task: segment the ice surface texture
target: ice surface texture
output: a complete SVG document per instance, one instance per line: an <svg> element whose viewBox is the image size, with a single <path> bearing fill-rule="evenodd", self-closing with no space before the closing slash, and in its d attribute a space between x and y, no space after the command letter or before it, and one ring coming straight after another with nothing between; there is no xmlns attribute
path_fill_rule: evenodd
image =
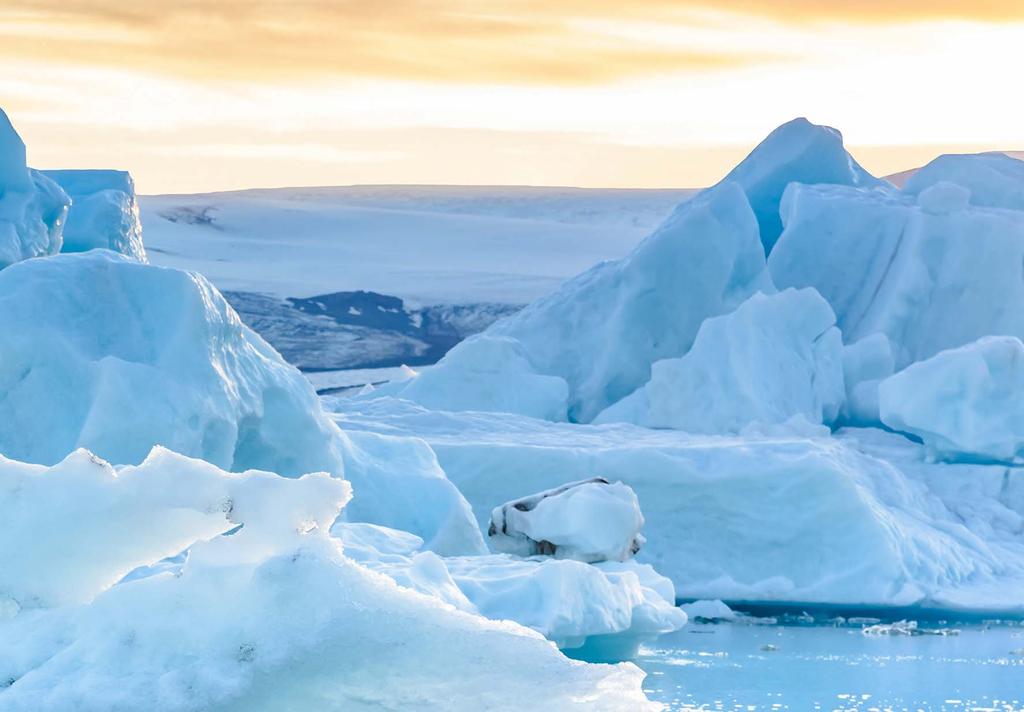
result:
<svg viewBox="0 0 1024 712"><path fill-rule="evenodd" d="M938 157L909 178L903 190L915 196L938 182L950 182L968 190L970 203L976 206L1024 210L1024 162L1002 153L984 153L969 155L949 154Z"/></svg>
<svg viewBox="0 0 1024 712"><path fill-rule="evenodd" d="M879 401L882 421L893 429L914 434L922 439L932 452L940 456L1010 461L1024 454L1024 348L1019 338L991 336L955 349L944 351L929 359L916 363L883 381L879 388Z"/></svg>
<svg viewBox="0 0 1024 712"><path fill-rule="evenodd" d="M793 185L787 191L782 204L782 216L786 227L767 263L777 287L814 287L832 306L845 341L850 344L876 332L888 337L897 369L987 335L1024 336L1024 212L967 206L962 191L948 190L949 184L935 184L915 198L881 191L832 186Z"/></svg>
<svg viewBox="0 0 1024 712"><path fill-rule="evenodd" d="M833 423L845 398L842 363L843 345L831 308L813 289L789 290L772 295L756 294L728 315L711 318L702 323L691 350L683 357L655 362L649 383L601 413L594 422L630 422L650 427L679 429L694 433L736 433L753 424L779 424L798 417L814 424Z"/></svg>
<svg viewBox="0 0 1024 712"><path fill-rule="evenodd" d="M47 170L44 174L59 184L71 198L72 204L64 226L62 252L81 252L96 248L109 249L129 256L141 262L147 261L142 235L142 229L133 180L127 172L112 170Z"/></svg>

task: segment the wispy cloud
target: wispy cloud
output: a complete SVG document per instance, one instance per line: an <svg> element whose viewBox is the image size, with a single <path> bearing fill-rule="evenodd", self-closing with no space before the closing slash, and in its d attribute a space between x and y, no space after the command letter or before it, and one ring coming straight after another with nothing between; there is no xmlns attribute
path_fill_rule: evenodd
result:
<svg viewBox="0 0 1024 712"><path fill-rule="evenodd" d="M786 58L787 54L740 46L709 47L695 43L652 43L624 32L604 31L600 28L628 27L630 23L689 28L714 25L726 12L732 25L743 19L792 24L835 22L883 23L943 19L1004 21L1024 19L1024 3L1019 0L735 0L323 0L152 0L130 3L101 0L6 0L0 10L0 56L103 65L129 65L140 69L196 79L271 79L337 76L468 82L584 84L679 70L708 70Z"/></svg>

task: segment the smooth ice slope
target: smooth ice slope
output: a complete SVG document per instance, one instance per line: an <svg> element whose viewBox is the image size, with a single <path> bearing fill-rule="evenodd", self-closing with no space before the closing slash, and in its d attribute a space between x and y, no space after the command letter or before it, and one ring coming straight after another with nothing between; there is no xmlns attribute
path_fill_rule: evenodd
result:
<svg viewBox="0 0 1024 712"><path fill-rule="evenodd" d="M128 172L112 170L51 170L43 172L62 187L73 200L63 231L62 252L81 252L96 248L109 249L129 256L141 262L147 261L142 238L142 229L133 180Z"/></svg>
<svg viewBox="0 0 1024 712"><path fill-rule="evenodd" d="M0 622L0 707L6 711L147 709L157 711L283 709L350 710L393 709L650 709L640 687L643 674L633 666L593 666L569 661L539 635L513 623L489 621L403 587L352 562L325 529L347 497L345 483L325 477L282 479L266 473L230 475L168 453L156 453L157 460L114 476L107 467L78 456L49 471L15 464L14 476L34 480L21 496L43 498L31 504L40 527L33 534L52 531L17 582L37 574L54 586L76 587L88 566L106 573L117 557L149 562L180 542L238 522L241 527L236 534L193 543L181 571L160 573L108 587L86 605L10 612ZM111 533L115 519L134 525L147 511L156 515L158 527L140 544L113 537L108 547L86 547L73 541L77 531ZM73 483L75 521L52 520L53 490L40 482L51 476ZM173 474L182 474L199 492L165 487ZM60 539L73 548L69 552L49 547ZM154 501L153 494L161 484L166 505ZM175 500L183 505L181 512L168 505ZM104 573L92 579L109 581Z"/></svg>
<svg viewBox="0 0 1024 712"><path fill-rule="evenodd" d="M231 470L264 469L294 476L312 471L343 472L343 441L335 427L323 416L310 385L257 335L243 325L215 288L197 274L145 265L105 250L26 261L0 271L0 386L0 453L12 458L53 465L78 447L86 447L113 464L140 463L156 444Z"/></svg>
<svg viewBox="0 0 1024 712"><path fill-rule="evenodd" d="M503 504L492 511L488 532L491 549L520 556L547 555L590 563L605 561L624 561L632 557L640 548L644 540L640 535L643 519L636 494L622 482L611 483L601 478L593 478L586 481L572 483Z"/></svg>
<svg viewBox="0 0 1024 712"><path fill-rule="evenodd" d="M503 414L431 412L390 398L368 403L337 399L338 421L346 430L367 429L424 437L431 445L449 477L468 498L481 524L488 522L494 501L557 485L567 479L600 476L621 480L636 492L644 510L646 543L636 557L673 581L680 597L896 605L924 603L982 609L1019 608L1024 584L1024 475L1017 467L928 464L925 449L898 435L865 429L850 430L858 437L785 435L697 436L670 430L650 430L633 426L556 424Z"/></svg>
<svg viewBox="0 0 1024 712"><path fill-rule="evenodd" d="M970 203L978 206L1024 210L1024 161L1014 158L1003 153L984 153L980 154L949 154L938 157L914 173L903 188L904 193L915 195L940 182L950 182L970 190Z"/></svg>
<svg viewBox="0 0 1024 712"><path fill-rule="evenodd" d="M481 334L461 342L429 370L384 391L418 403L429 408L457 411L477 410L515 413L551 420L565 420L569 387L562 378L538 374L521 344L513 338Z"/></svg>
<svg viewBox="0 0 1024 712"><path fill-rule="evenodd" d="M883 381L879 388L881 419L888 427L919 436L933 453L946 457L964 457L1008 461L1024 453L1024 346L1017 337L986 337L958 348L944 351L929 359L915 364Z"/></svg>
<svg viewBox="0 0 1024 712"><path fill-rule="evenodd" d="M742 187L757 218L765 254L770 253L783 229L779 214L779 205L786 187L793 182L808 184L832 184L862 187L879 187L888 185L865 171L844 148L842 134L834 128L813 124L804 118L797 118L776 128L738 165L723 179L722 183L735 182Z"/></svg>
<svg viewBox="0 0 1024 712"><path fill-rule="evenodd" d="M683 355L690 347L701 323L707 318L730 311L757 290L771 291L755 219L740 187L728 182L685 203L629 256L620 261L601 264L565 283L560 289L513 316L492 325L487 334L517 339L540 374L562 377L569 385L569 419L587 422L605 408L649 380L651 364L659 359Z"/></svg>
<svg viewBox="0 0 1024 712"><path fill-rule="evenodd" d="M62 231L70 200L56 183L41 173L27 167L25 146L4 112L0 109L0 269L24 259L60 252L62 242Z"/></svg>
<svg viewBox="0 0 1024 712"><path fill-rule="evenodd" d="M992 334L1024 337L1024 279L1020 265L1024 262L1024 212L967 206L961 191L948 191L949 183L933 185L916 199L876 190L860 190L848 187L791 185L781 207L786 229L767 262L777 288L814 286L832 306L847 344L878 332L888 336L897 368Z"/></svg>
<svg viewBox="0 0 1024 712"><path fill-rule="evenodd" d="M842 364L842 338L828 303L813 289L789 290L772 295L756 294L731 313L709 319L702 324L690 351L684 357L654 363L650 382L598 415L594 423L629 422L654 428L673 428L695 433L736 433L753 424L780 424L798 416L811 424L830 424L836 417L845 397Z"/></svg>

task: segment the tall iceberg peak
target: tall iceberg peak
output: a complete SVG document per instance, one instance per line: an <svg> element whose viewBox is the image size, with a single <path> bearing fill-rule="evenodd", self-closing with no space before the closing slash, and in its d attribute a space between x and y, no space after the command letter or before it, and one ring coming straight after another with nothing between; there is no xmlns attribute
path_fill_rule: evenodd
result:
<svg viewBox="0 0 1024 712"><path fill-rule="evenodd" d="M794 182L809 184L835 184L859 187L880 187L888 184L871 175L845 150L841 133L834 128L813 124L805 118L797 118L776 128L738 165L720 183L737 182L745 192L758 221L762 243L767 256L784 229L779 214L779 205L787 185Z"/></svg>
<svg viewBox="0 0 1024 712"><path fill-rule="evenodd" d="M588 423L593 417L649 380L652 362L682 355L689 349L703 320L731 311L756 291L775 291L766 273L764 254L758 236L756 220L739 185L727 183L701 193L682 205L628 256L616 262L603 263L565 283L560 289L510 318L496 323L488 333L518 339L538 373L563 378L569 385L569 420Z"/></svg>
<svg viewBox="0 0 1024 712"><path fill-rule="evenodd" d="M70 200L63 190L53 181L41 173L27 168L25 145L4 112L0 109L0 269L25 259L59 252L62 242L62 231Z"/></svg>

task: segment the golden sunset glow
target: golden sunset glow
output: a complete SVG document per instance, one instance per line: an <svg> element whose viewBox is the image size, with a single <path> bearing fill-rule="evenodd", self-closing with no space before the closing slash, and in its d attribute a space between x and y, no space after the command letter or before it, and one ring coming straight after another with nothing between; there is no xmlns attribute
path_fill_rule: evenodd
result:
<svg viewBox="0 0 1024 712"><path fill-rule="evenodd" d="M115 3L98 0L9 0L0 7L0 101L29 145L30 161L41 167L109 166L130 169L143 192L194 191L256 186L367 183L519 183L600 186L698 186L715 180L775 125L799 115L840 128L868 168L881 174L908 168L946 150L1024 149L1024 101L1018 79L1024 60L1024 3L1014 0L880 2L876 0L699 0L614 2L610 0L415 0L251 2L236 1Z"/></svg>

